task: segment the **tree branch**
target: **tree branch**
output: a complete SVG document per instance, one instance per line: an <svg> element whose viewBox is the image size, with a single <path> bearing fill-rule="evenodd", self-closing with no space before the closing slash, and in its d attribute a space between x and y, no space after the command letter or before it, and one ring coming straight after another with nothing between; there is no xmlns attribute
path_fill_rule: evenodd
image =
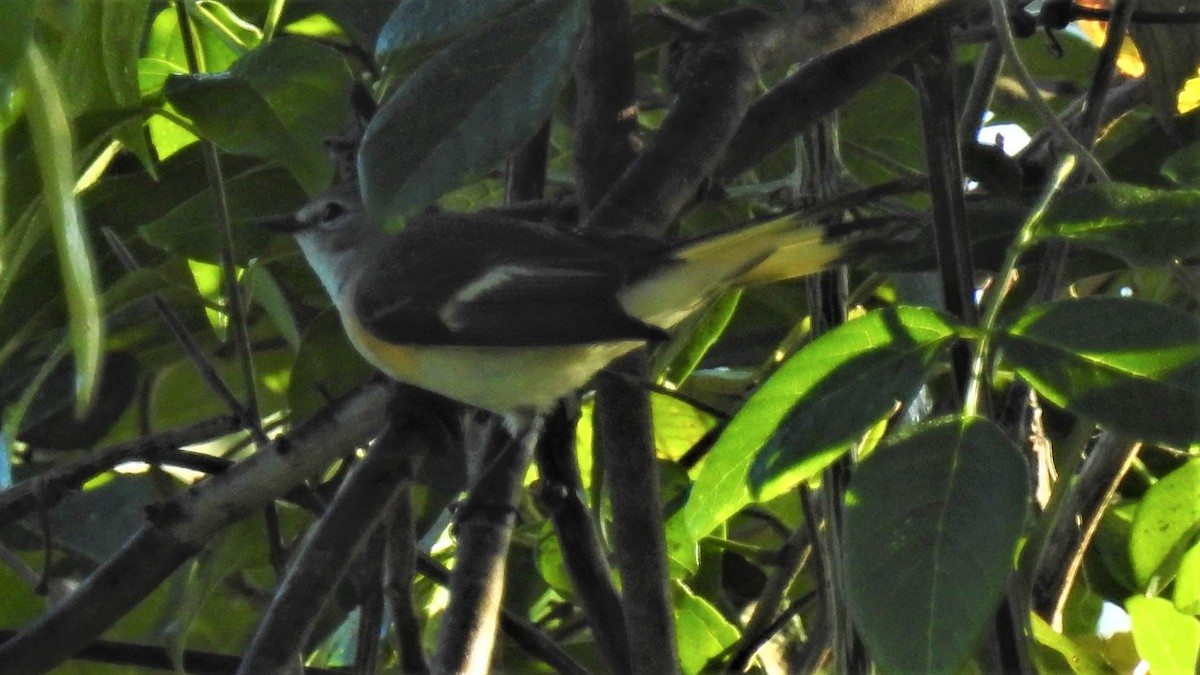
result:
<svg viewBox="0 0 1200 675"><path fill-rule="evenodd" d="M85 647L162 583L178 566L204 547L220 529L266 506L371 437L382 425L388 387L374 382L360 388L222 475L211 477L149 511L149 522L123 547L84 581L71 596L29 625L15 637L0 646L0 662L13 672L40 672L49 670Z"/></svg>
<svg viewBox="0 0 1200 675"><path fill-rule="evenodd" d="M401 430L390 428L372 444L366 456L352 468L328 509L303 544L249 645L238 673L243 675L283 672L302 661L302 651L324 607L336 589L339 581L389 509L402 484L411 478L413 463L430 452L433 445L427 436L419 433L407 433L400 437Z"/></svg>

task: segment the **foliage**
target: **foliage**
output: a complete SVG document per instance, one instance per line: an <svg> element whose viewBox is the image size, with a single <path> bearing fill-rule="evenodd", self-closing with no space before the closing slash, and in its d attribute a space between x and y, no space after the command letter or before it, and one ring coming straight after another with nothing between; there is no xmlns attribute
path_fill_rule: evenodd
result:
<svg viewBox="0 0 1200 675"><path fill-rule="evenodd" d="M269 657L266 603L292 574L320 592L295 640L312 668L416 669L447 618L444 568L460 550L453 503L464 487L462 456L451 451L375 470L401 477L360 521L333 521L368 462L352 452L379 432L383 406L370 403L369 375L293 243L254 224L299 208L337 179L356 174L371 216L393 229L424 209L503 210L505 187L530 147L546 149L546 194L528 212L592 227L614 212L637 234L700 233L799 208L823 225L876 219L885 239L848 257L844 275L728 293L653 351L652 437L665 526L651 549L665 549L670 579L642 578L620 517L625 486L610 482L602 406L586 396L566 469L541 455L519 503L495 665L511 672L614 668L653 626L626 625L636 593L614 594L626 612L607 613L602 590L658 585L670 602L680 670L752 666L764 672L877 667L884 672L954 672L1011 665L1023 650L1037 669L1194 671L1200 650L1200 113L1185 103L1200 66L1194 26L1133 23L1147 78L1115 85L1102 76L1115 59L1071 30L1024 38L1018 50L1042 87L1038 101L975 35L996 35L971 2L915 2L928 26L896 42L857 15L801 16L796 2L515 0L342 3L332 0L41 0L0 6L0 556L0 630L0 658L52 666L79 650L82 657L55 672L110 672L95 662L99 637L132 645L121 667L233 669L221 655ZM956 77L959 106L981 101L991 121L1021 124L1033 142L1013 153L1015 126L1002 129L1006 153L975 141L980 120L967 116L936 132L938 74ZM1089 179L1034 110L1044 103L1061 112L1113 181ZM609 54L605 73L620 80L622 58L636 68L638 112L596 97L595 54ZM626 172L619 158L630 133L609 134L603 153L584 153L589 132L633 122L648 148ZM432 405L409 437L466 440ZM870 71L858 90L826 106L822 94L844 80L840 58ZM582 204L580 184L602 173L614 186L605 200ZM938 65L936 35L966 18L949 61ZM975 241L972 262L934 242L954 231ZM786 47L745 37L766 25L791 27ZM979 316L943 309L956 293L976 299ZM88 609L56 604L84 580ZM349 541L327 549L317 524ZM33 621L45 610L64 644ZM349 431L320 431L347 413ZM1111 118L1088 118L1107 97ZM1123 630L1099 623L1126 614ZM964 209L940 208L951 193ZM838 304L849 317L826 322Z"/></svg>

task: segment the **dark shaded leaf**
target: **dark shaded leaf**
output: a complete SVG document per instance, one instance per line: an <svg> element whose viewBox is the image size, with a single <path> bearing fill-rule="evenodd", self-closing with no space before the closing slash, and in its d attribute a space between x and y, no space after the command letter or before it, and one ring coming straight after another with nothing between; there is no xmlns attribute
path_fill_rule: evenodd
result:
<svg viewBox="0 0 1200 675"><path fill-rule="evenodd" d="M241 257L256 257L276 234L252 223L257 219L288 212L304 202L305 195L290 173L276 166L258 164L236 175L226 174L226 189L231 217L234 222L234 251ZM210 189L205 188L184 200L161 216L138 229L145 240L165 250L198 260L215 263L219 261L220 233L214 225L213 200Z"/></svg>
<svg viewBox="0 0 1200 675"><path fill-rule="evenodd" d="M1130 33L1146 66L1146 77L1149 81L1152 102L1157 116L1164 122L1175 117L1177 95L1186 80L1195 76L1200 62L1200 34L1194 22L1162 23L1150 24L1135 21L1130 27ZM1182 3L1177 0L1139 0L1138 10L1163 13L1195 11L1195 3Z"/></svg>
<svg viewBox="0 0 1200 675"><path fill-rule="evenodd" d="M466 177L480 172L506 157L516 147L527 140L543 123L568 76L585 17L585 4L579 0L541 0L463 36L425 63L385 102L367 129L358 163L366 205L377 222L392 222L413 212L461 184Z"/></svg>
<svg viewBox="0 0 1200 675"><path fill-rule="evenodd" d="M6 3L4 10L4 19L0 23L0 94L5 96L14 87L19 69L25 57L26 42L32 34L34 10L37 4L33 2Z"/></svg>
<svg viewBox="0 0 1200 675"><path fill-rule="evenodd" d="M399 53L415 51L453 38L517 4L520 0L408 0L399 4L382 28L375 46L375 56L381 61L387 62Z"/></svg>
<svg viewBox="0 0 1200 675"><path fill-rule="evenodd" d="M1164 174L1179 186L1200 189L1200 142L1194 142L1171 155L1164 163L1162 169Z"/></svg>
<svg viewBox="0 0 1200 675"><path fill-rule="evenodd" d="M1026 463L1000 428L986 419L951 417L920 425L897 438L886 441L856 467L846 498L845 523L845 569L850 608L869 653L885 672L954 673L974 648L1001 596L1030 499Z"/></svg>
<svg viewBox="0 0 1200 675"><path fill-rule="evenodd" d="M335 312L327 312L322 314L306 328L299 351L296 356L287 396L288 407L297 419L305 419L364 381L374 371L349 342Z"/></svg>
<svg viewBox="0 0 1200 675"><path fill-rule="evenodd" d="M332 49L304 40L282 38L252 51L223 73L169 77L164 89L167 99L194 123L204 136L230 152L274 159L285 165L311 196L328 186L333 171L324 142L344 124L348 114L349 73L341 57Z"/></svg>
<svg viewBox="0 0 1200 675"><path fill-rule="evenodd" d="M1054 302L1031 308L997 338L1005 360L1044 396L1057 405L1115 430L1138 438L1182 446L1200 441L1200 319L1170 307L1142 300L1095 297Z"/></svg>
<svg viewBox="0 0 1200 675"><path fill-rule="evenodd" d="M1042 239L1061 239L1119 257L1133 265L1162 265L1200 253L1200 191L1158 190L1117 183L1090 186L1066 193L1052 203L1035 229L1035 237Z"/></svg>

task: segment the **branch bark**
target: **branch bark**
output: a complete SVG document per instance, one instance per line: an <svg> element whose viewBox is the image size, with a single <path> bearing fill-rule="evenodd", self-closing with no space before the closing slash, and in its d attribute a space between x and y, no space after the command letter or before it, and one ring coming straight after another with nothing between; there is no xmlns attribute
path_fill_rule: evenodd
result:
<svg viewBox="0 0 1200 675"><path fill-rule="evenodd" d="M225 526L261 509L370 438L382 427L388 387L374 382L362 387L224 474L210 478L151 510L147 524L123 547L83 582L76 592L0 646L0 662L12 672L44 672L80 651L141 601Z"/></svg>

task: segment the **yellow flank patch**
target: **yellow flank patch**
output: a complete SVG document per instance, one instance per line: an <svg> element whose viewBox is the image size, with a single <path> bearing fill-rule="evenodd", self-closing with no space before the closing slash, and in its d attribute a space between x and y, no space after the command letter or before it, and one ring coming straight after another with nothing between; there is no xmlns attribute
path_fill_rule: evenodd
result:
<svg viewBox="0 0 1200 675"><path fill-rule="evenodd" d="M642 344L634 341L592 344L530 347L488 347L391 344L365 330L356 320L343 315L343 323L348 335L358 351L377 368L394 379L442 394L453 399L502 414L522 408L549 409L558 399L587 384L594 374L615 358Z"/></svg>

